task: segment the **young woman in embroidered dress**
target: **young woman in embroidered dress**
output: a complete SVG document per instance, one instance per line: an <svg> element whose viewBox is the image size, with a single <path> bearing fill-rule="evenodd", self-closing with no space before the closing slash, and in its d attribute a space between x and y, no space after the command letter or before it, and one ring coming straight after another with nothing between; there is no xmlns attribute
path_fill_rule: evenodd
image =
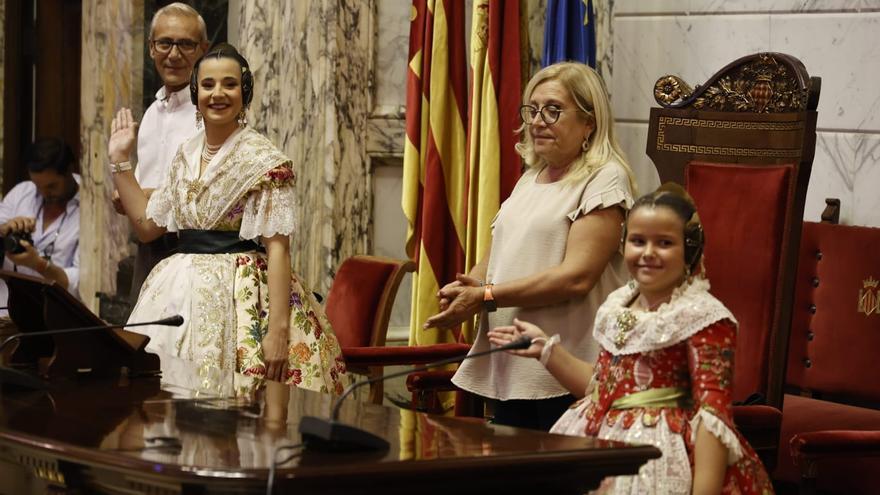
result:
<svg viewBox="0 0 880 495"><path fill-rule="evenodd" d="M204 123L204 130L179 147L165 183L147 200L120 153L135 137L136 124L129 110L121 109L113 121L109 148L114 180L126 212L141 242L153 240L167 231L179 232L180 252L158 263L145 282L129 321L143 321L171 314L183 314L186 323L177 329L145 327L138 329L152 338L147 348L185 357L207 372L218 368L279 381L314 390L341 394L345 370L340 347L320 306L291 270L289 237L295 229L296 203L292 162L264 137L246 126L246 111L253 94L253 76L246 61L231 45L217 45L195 64L190 88L192 101L198 106L197 121Z"/></svg>
<svg viewBox="0 0 880 495"><path fill-rule="evenodd" d="M488 333L493 344L502 345L522 335L532 338L531 348L512 353L538 359L567 390L584 397L560 418L551 431L557 433L596 436L603 439L652 444L663 450L663 457L648 462L636 476L607 478L598 493L714 494L719 493L772 494L770 480L753 450L736 430L731 417L731 399L736 322L732 314L708 292L709 283L702 273L696 275L703 249L703 230L693 201L680 186L668 184L636 201L627 218L624 233L624 260L634 280L612 293L597 312L593 335L603 348L595 364L577 359L558 343L558 336L548 337L537 325L517 320L513 326L495 328Z"/></svg>

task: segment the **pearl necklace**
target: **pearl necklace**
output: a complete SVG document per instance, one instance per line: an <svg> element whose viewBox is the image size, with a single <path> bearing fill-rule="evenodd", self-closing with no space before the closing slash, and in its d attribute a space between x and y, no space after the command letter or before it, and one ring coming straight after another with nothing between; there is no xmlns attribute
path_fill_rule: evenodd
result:
<svg viewBox="0 0 880 495"><path fill-rule="evenodd" d="M222 147L222 143L214 146L208 145L206 141L201 154L201 158L204 163L210 163L210 162L220 149Z"/></svg>

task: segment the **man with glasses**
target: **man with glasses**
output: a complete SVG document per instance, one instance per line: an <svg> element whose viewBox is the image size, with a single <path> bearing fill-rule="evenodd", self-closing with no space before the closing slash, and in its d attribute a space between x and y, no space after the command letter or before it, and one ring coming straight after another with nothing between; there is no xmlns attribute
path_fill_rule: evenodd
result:
<svg viewBox="0 0 880 495"><path fill-rule="evenodd" d="M152 18L149 42L149 54L164 85L156 94L156 99L146 111L138 131L136 147L138 162L135 175L139 183L148 195L161 185L168 173L168 169L179 146L197 132L196 107L192 104L189 92L189 84L194 63L205 53L209 44L204 20L191 6L177 2L159 9ZM176 246L176 234L171 233L147 244L140 244L135 262L131 292L132 301L137 298L141 285L155 264L169 255ZM125 143L125 154L131 157L135 142ZM114 205L118 213L124 213L118 198L114 193ZM119 164L111 164L116 167L129 167L131 159Z"/></svg>
<svg viewBox="0 0 880 495"><path fill-rule="evenodd" d="M19 183L5 197L0 205L0 234L3 238L3 245L0 249L5 255L3 269L52 280L78 297L79 269L79 245L80 203L79 190L80 176L73 173L74 158L70 148L59 138L41 138L31 145L24 156L30 180ZM0 281L0 305L4 308L0 314L4 316L8 295L8 289L4 281Z"/></svg>

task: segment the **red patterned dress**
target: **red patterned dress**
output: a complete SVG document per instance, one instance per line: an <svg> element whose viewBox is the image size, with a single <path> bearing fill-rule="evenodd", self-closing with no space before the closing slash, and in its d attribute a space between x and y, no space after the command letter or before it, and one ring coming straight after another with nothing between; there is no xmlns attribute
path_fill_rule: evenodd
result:
<svg viewBox="0 0 880 495"><path fill-rule="evenodd" d="M594 336L602 347L586 396L561 417L551 431L557 433L594 436L604 439L654 445L663 452L663 456L644 465L636 476L622 476L605 479L598 493L625 493L690 494L693 477L693 454L697 428L701 424L728 448L728 466L722 490L724 494L766 494L774 493L769 478L754 451L736 430L732 421L731 400L736 323L732 314L708 292L708 280L698 279L677 289L671 300L652 312L639 312L628 307L638 288L632 283L613 292L597 312Z"/></svg>

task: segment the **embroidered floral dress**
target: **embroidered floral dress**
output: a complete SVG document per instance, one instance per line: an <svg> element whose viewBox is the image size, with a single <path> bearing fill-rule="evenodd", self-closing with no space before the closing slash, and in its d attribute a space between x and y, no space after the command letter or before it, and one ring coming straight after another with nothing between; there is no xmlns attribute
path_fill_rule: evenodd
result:
<svg viewBox="0 0 880 495"><path fill-rule="evenodd" d="M756 454L735 428L732 420L731 399L736 323L732 314L708 292L709 284L705 279L699 279L678 289L670 302L662 305L655 312L637 312L627 307L637 291L633 282L613 292L597 312L594 336L602 347L586 396L561 417L550 432L594 436L604 439L653 445L662 450L663 456L644 465L636 476L622 476L605 479L598 493L642 494L691 494L693 457L697 428L701 424L728 448L728 466L722 490L725 494L767 494L773 491L768 477Z"/></svg>
<svg viewBox="0 0 880 495"><path fill-rule="evenodd" d="M140 327L133 329L151 337L147 349L172 354L194 362L207 374L213 369L234 370L255 377L263 377L266 371L260 344L268 329L269 296L267 256L253 249L248 252L216 254L175 254L158 263L146 280L129 321L145 321L175 314L183 315L185 322L181 327ZM199 177L200 157L205 138L203 131L183 144L175 157L167 180L151 197L147 207L147 216L170 232L186 230L236 231L241 239L259 240L259 236L288 235L295 231L294 175L290 160L260 134L248 128L230 136ZM338 342L321 307L295 274L291 272L290 313L287 383L311 390L340 394L344 388L345 368Z"/></svg>

